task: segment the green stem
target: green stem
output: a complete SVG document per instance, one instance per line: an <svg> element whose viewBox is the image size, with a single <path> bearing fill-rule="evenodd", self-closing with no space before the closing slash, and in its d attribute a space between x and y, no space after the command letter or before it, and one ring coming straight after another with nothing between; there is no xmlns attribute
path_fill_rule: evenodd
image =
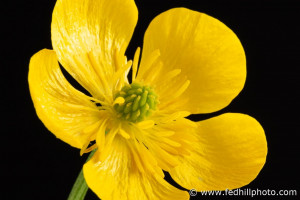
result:
<svg viewBox="0 0 300 200"><path fill-rule="evenodd" d="M75 182L69 195L67 200L84 200L86 194L88 190L88 187L84 178L83 174L83 170L82 168ZM92 151L88 157L86 162L92 157L96 150L96 149Z"/></svg>

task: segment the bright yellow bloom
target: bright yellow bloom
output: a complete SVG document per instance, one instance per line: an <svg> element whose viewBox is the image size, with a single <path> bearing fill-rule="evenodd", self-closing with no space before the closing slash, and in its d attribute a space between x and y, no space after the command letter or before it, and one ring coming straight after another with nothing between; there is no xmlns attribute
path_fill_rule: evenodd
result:
<svg viewBox="0 0 300 200"><path fill-rule="evenodd" d="M138 12L133 0L58 0L54 9L51 28L53 50L41 50L31 58L29 72L29 82L31 94L37 114L48 129L60 139L85 153L97 148L97 151L89 162L84 165L84 176L89 187L102 199L189 199L188 193L175 188L164 180L163 170L168 171L176 182L187 189L208 190L221 190L238 188L247 184L255 178L265 163L267 146L264 130L256 120L245 114L229 113L199 122L193 122L185 118L191 114L208 113L217 111L228 105L239 93L243 88L246 76L246 60L242 45L234 33L220 21L205 14L183 8L174 8L159 15L150 24L145 34L141 61L138 69L140 51L139 47L132 61L128 61L124 55L138 19ZM72 87L65 79L57 61L92 95L86 95ZM132 66L132 84L128 84L127 75ZM96 141L95 145L89 146L91 141Z"/></svg>

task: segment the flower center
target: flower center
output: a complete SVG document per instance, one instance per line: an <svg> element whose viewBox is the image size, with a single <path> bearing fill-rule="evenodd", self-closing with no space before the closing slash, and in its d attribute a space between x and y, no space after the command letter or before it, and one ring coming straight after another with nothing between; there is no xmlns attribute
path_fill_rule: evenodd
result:
<svg viewBox="0 0 300 200"><path fill-rule="evenodd" d="M144 119L152 114L152 112L156 110L156 106L158 102L157 96L151 87L147 86L144 86L138 83L135 82L130 85L126 85L122 87L121 91L120 91L116 94L114 100L115 98L116 105L115 103L114 108L118 114L118 117L133 122L139 122L144 120Z"/></svg>

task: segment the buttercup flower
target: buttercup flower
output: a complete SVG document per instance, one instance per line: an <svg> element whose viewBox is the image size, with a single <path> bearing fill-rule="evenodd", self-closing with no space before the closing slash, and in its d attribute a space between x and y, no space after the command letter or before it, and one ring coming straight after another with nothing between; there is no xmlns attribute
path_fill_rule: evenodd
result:
<svg viewBox="0 0 300 200"><path fill-rule="evenodd" d="M221 190L239 188L251 182L257 175L265 163L267 151L267 144L263 129L255 119L245 114L228 113L197 123L185 118L191 114L209 113L217 111L228 105L239 93L243 88L246 76L246 63L244 50L237 36L226 26L216 19L205 14L184 8L174 8L159 15L151 22L145 34L139 67L140 48L137 48L133 61L128 61L124 55L138 19L138 12L133 0L58 0L53 11L51 31L53 50L42 49L31 58L29 70L29 83L31 95L38 116L45 125L55 136L74 147L81 149L81 154L98 148L91 160L84 165L84 176L89 187L102 199L189 199L188 192L177 189L164 180L163 170L168 171L174 180L185 188L200 190ZM75 89L64 77L60 69L58 62L89 92L89 96ZM132 78L128 82L127 75L132 67Z"/></svg>

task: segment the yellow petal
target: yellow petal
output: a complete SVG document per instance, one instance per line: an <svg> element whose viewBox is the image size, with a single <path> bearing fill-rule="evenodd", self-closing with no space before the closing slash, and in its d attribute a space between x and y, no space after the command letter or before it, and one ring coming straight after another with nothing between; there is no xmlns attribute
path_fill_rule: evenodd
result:
<svg viewBox="0 0 300 200"><path fill-rule="evenodd" d="M141 171L142 167L153 163L143 163L144 161L138 151L132 152L129 150L135 147L127 146L132 144L126 144L127 140L120 136L116 136L112 144L112 147L108 155L107 159L102 162L99 159L99 153L97 151L90 161L84 165L84 176L88 185L102 200L106 200L110 199L115 200L133 200L137 199L142 200L159 200L164 199L168 200L179 199L189 199L189 195L186 191L182 191L174 187L168 183L160 176L143 169ZM137 163L135 159L139 159Z"/></svg>
<svg viewBox="0 0 300 200"><path fill-rule="evenodd" d="M243 114L232 113L228 113L204 121L198 122L198 126L197 131L188 131L200 140L193 145L193 150L191 154L182 158L180 165L172 169L170 173L173 179L182 186L188 189L194 188L199 191L214 190L221 190L238 188L248 184L256 177L262 168L265 162L267 153L267 144L263 128L254 118Z"/></svg>
<svg viewBox="0 0 300 200"><path fill-rule="evenodd" d="M133 32L138 18L138 12L133 0L88 0L84 1L80 0L58 0L54 8L51 27L52 42L54 50L57 52L58 60L74 78L94 96L101 99L108 93L112 86L113 75L119 69L126 65L124 54Z"/></svg>
<svg viewBox="0 0 300 200"><path fill-rule="evenodd" d="M85 128L92 127L97 123L101 115L95 104L91 102L87 96L73 88L64 77L58 64L56 55L54 51L44 49L35 54L30 61L28 81L29 81L30 93L38 116L44 124L56 137L73 146L81 149L87 142L92 133L88 133L84 131Z"/></svg>
<svg viewBox="0 0 300 200"><path fill-rule="evenodd" d="M145 34L142 56L140 67L138 74L137 80L147 80L147 76L152 76L153 72L159 70L160 64L152 64L152 68L149 68L148 63L149 57L153 57L153 52L159 50L160 55L156 63L162 62L163 66L156 78L152 83L160 97L160 102L166 102L172 100L177 94L181 95L176 102L183 100L188 96L188 102L180 104L179 110L190 111L192 114L213 112L221 109L228 105L239 93L243 88L246 76L246 63L244 50L238 38L226 25L214 18L202 13L183 8L175 8L161 14L154 19L149 26ZM185 91L181 94L178 92L183 89ZM191 81L189 87L187 80ZM175 71L179 73L174 74ZM170 105L166 106L170 108Z"/></svg>
<svg viewBox="0 0 300 200"><path fill-rule="evenodd" d="M182 117L175 120L165 121L164 119L162 122L156 121L154 128L144 130L139 128L138 134L135 135L138 141L142 142L152 154L157 161L158 165L161 168L166 171L170 171L170 169L180 164L179 157L189 153L190 150L196 139L190 137L189 131L195 129L195 125L189 120Z"/></svg>

